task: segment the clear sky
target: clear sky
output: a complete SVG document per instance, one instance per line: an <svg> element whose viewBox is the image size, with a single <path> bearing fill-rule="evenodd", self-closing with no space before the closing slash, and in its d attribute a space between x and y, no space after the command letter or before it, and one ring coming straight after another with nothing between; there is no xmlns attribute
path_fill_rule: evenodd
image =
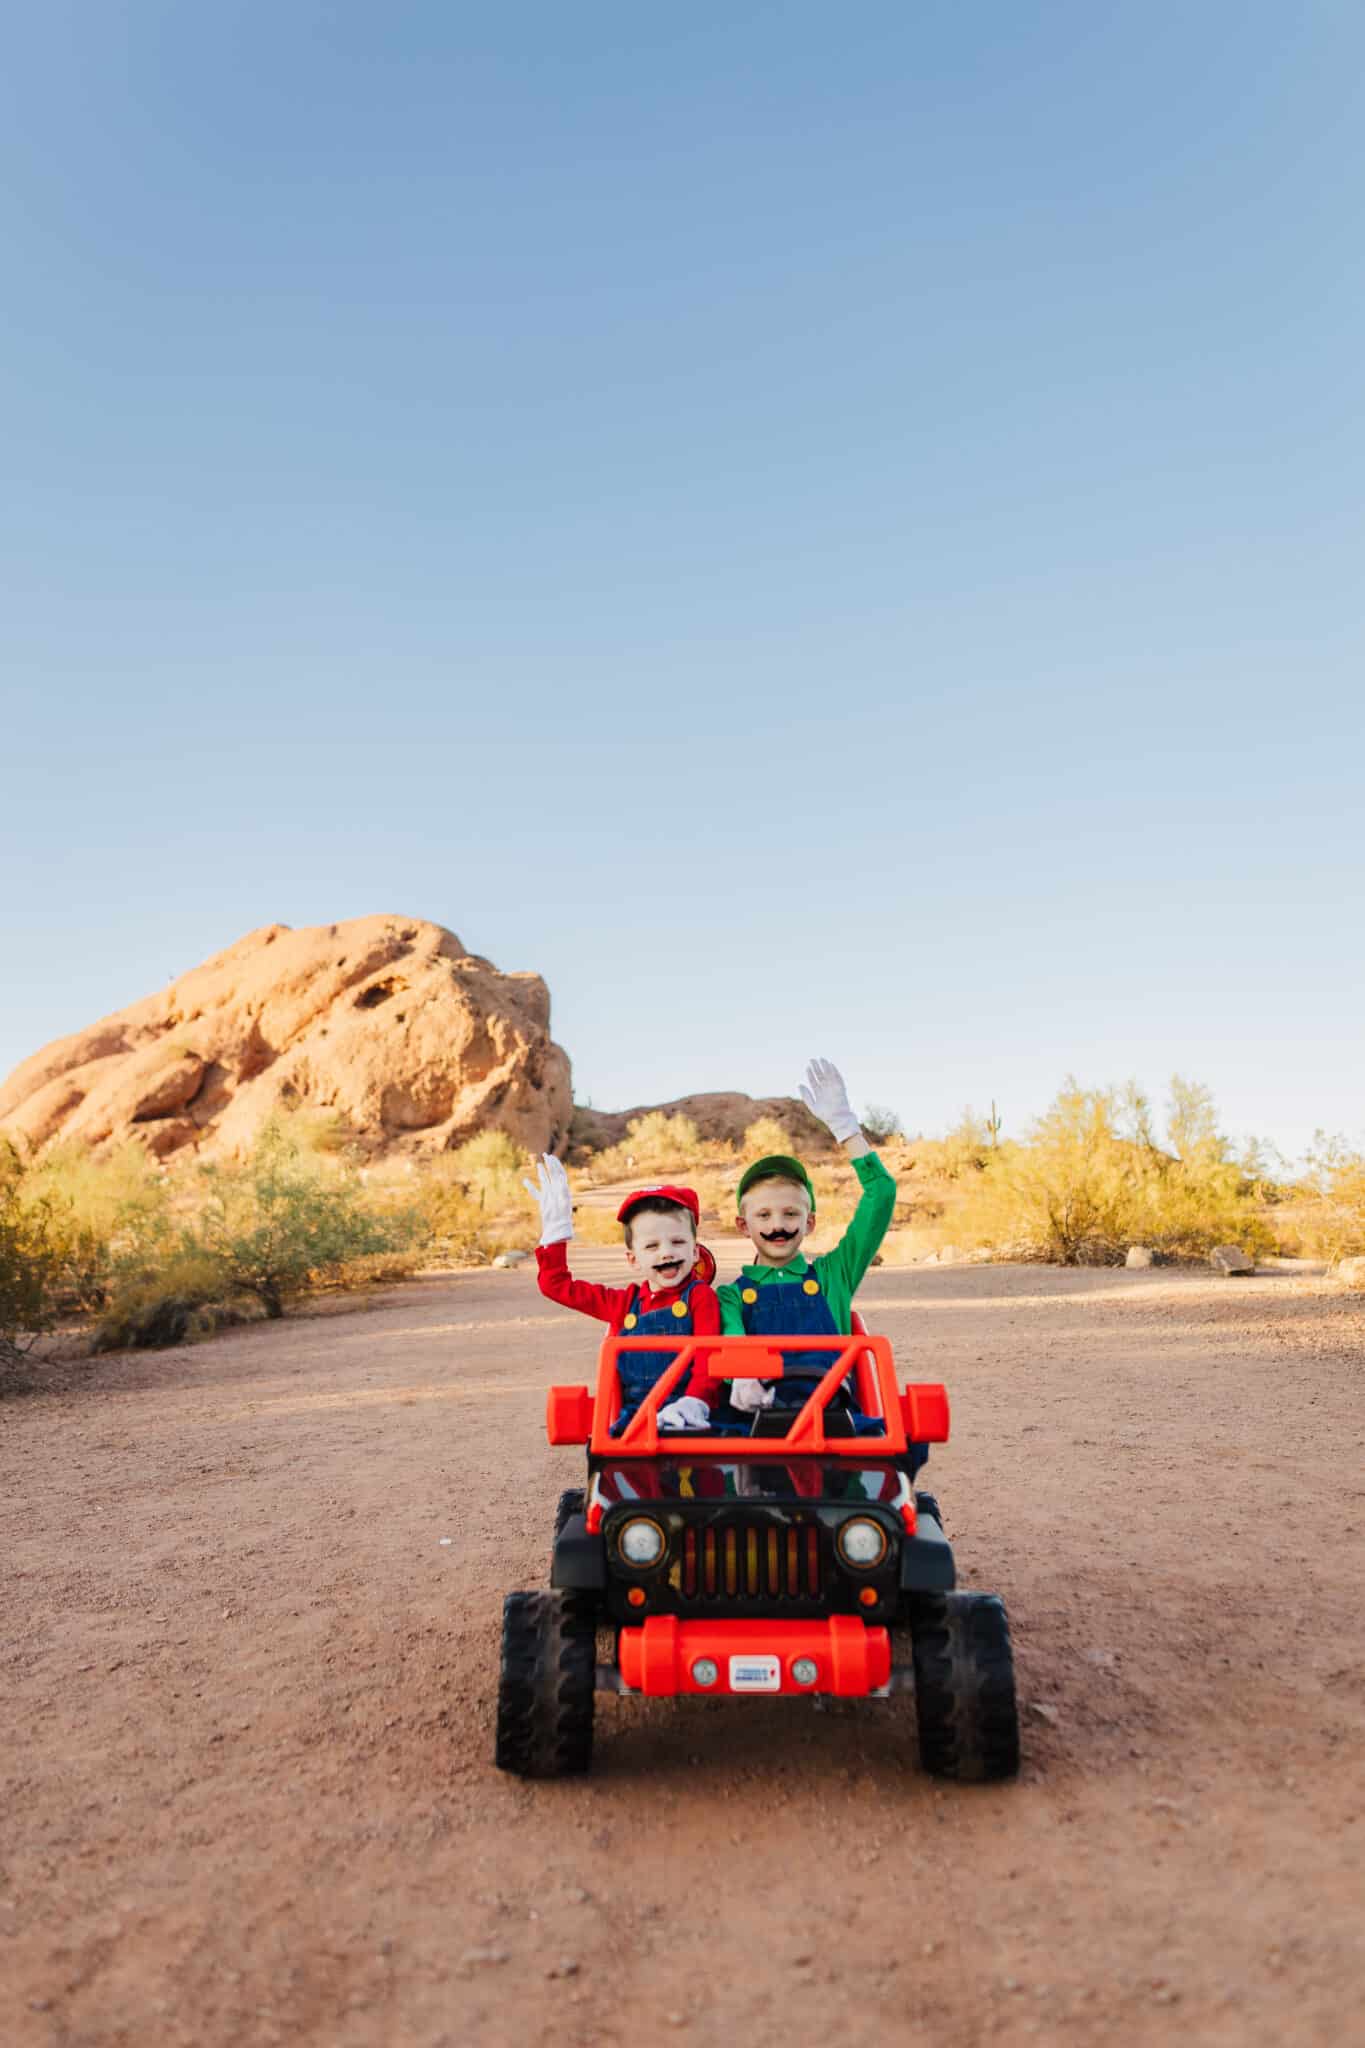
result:
<svg viewBox="0 0 1365 2048"><path fill-rule="evenodd" d="M1071 1071L1090 1083L1187 1073L1212 1085L1228 1128L1298 1148L1318 1125L1362 1133L1365 357L1365 11L1352 0L1171 0L642 6L344 0L52 0L7 8L0 85L0 751L0 1071L270 920L301 925L385 910L437 919L501 965L543 972L581 1096L609 1108L715 1086L786 1092L810 1051L839 1060L854 1092L931 1131L993 1098L1017 1131Z"/></svg>

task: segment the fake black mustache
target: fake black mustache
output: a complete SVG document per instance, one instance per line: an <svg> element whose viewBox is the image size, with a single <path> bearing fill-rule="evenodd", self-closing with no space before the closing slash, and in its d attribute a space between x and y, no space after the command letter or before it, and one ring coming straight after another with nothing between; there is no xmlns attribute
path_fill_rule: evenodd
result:
<svg viewBox="0 0 1365 2048"><path fill-rule="evenodd" d="M764 1242L775 1243L786 1243L794 1240L798 1236L798 1232L795 1228L788 1230L775 1230L759 1234Z"/></svg>

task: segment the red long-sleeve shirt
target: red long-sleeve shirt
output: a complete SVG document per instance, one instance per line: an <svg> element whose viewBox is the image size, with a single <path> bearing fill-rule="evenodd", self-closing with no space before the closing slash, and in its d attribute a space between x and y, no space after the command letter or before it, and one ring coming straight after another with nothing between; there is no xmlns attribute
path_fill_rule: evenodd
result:
<svg viewBox="0 0 1365 2048"><path fill-rule="evenodd" d="M566 1241L536 1247L540 1292L550 1299L609 1324L612 1334L619 1334L636 1288L613 1288L575 1279L568 1268ZM713 1287L705 1280L696 1281L689 1298L693 1335L718 1336L721 1330L719 1300ZM726 1397L727 1383L711 1379L703 1359L696 1359L690 1369L685 1391L713 1407ZM656 1292L645 1285L639 1286L635 1312L643 1314L670 1307L683 1293L688 1283L684 1281L681 1286ZM704 1254L714 1273L714 1261Z"/></svg>

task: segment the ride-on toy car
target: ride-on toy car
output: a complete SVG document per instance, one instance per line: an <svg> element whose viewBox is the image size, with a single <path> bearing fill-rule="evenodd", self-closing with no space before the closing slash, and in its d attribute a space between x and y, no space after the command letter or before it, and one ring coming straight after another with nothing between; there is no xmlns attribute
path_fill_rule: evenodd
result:
<svg viewBox="0 0 1365 2048"><path fill-rule="evenodd" d="M556 1519L549 1591L512 1593L505 1601L496 1747L498 1767L531 1778L585 1771L591 1760L595 1693L884 1696L913 1686L922 1766L937 1776L969 1781L1007 1777L1018 1768L1018 1728L1010 1638L1004 1606L995 1594L956 1592L954 1559L933 1497L912 1488L921 1446L949 1437L948 1400L942 1385L897 1386L888 1341L858 1328L851 1338L688 1338L623 1428L617 1358L631 1349L659 1350L659 1338L608 1337L601 1348L596 1397L583 1385L549 1389L546 1428L551 1443L588 1445L588 1486L562 1494ZM713 1378L778 1380L800 1367L803 1352L824 1375L803 1404L736 1420L728 1433L660 1430L657 1416L700 1357ZM897 1662L893 1647L909 1638L910 1662ZM612 1661L598 1661L599 1637L612 1645Z"/></svg>

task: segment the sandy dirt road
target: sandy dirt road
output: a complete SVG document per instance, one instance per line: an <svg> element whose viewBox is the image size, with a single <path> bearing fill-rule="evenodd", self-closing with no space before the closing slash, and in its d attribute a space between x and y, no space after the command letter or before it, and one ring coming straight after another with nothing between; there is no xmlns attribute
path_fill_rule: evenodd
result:
<svg viewBox="0 0 1365 2048"><path fill-rule="evenodd" d="M875 1273L862 1303L912 1374L949 1381L955 1437L929 1467L968 1585L1002 1590L1012 1611L1025 1709L1025 1772L1003 1788L939 1787L917 1772L911 1703L599 1702L598 1769L589 1780L530 1787L491 1768L499 1609L504 1591L543 1583L552 1503L582 1454L546 1448L541 1421L547 1380L587 1376L593 1327L542 1302L526 1273L437 1278L392 1293L368 1312L245 1329L189 1351L96 1362L83 1385L0 1406L5 1731L0 1747L0 2038L11 2048L249 2048L272 2043L409 2048L725 2039L765 2044L917 2042L1343 2043L1365 2035L1365 1456L1365 1305L1307 1282L1001 1268Z"/></svg>

